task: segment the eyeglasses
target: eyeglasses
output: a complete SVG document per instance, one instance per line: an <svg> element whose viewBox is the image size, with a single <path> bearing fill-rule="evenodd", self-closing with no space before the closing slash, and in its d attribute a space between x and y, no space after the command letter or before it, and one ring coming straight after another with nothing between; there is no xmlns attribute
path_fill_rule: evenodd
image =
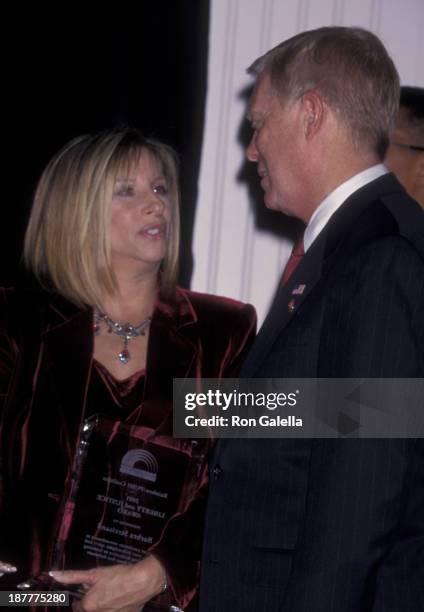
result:
<svg viewBox="0 0 424 612"><path fill-rule="evenodd" d="M415 145L400 143L391 141L390 145L391 144L395 145L399 147L409 149L415 151L424 151L424 146Z"/></svg>

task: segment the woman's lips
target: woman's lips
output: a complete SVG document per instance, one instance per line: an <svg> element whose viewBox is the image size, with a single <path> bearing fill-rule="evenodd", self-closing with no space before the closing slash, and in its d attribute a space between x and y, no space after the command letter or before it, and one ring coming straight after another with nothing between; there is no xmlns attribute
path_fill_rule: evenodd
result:
<svg viewBox="0 0 424 612"><path fill-rule="evenodd" d="M166 226L163 224L149 224L140 229L138 234L151 240L163 240L166 236Z"/></svg>

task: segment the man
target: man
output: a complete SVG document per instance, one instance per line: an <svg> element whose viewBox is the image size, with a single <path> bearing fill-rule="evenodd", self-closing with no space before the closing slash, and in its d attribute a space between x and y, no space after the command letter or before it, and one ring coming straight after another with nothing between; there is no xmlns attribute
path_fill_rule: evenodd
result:
<svg viewBox="0 0 424 612"><path fill-rule="evenodd" d="M242 375L247 378L424 377L424 213L382 164L397 109L399 94L397 72L382 43L372 33L356 28L331 27L298 34L255 61L249 71L257 77L248 113L254 132L246 154L257 166L266 206L301 219L307 227L302 241L305 254L293 272L293 258L276 299L246 361ZM380 439L285 439L276 440L220 439L211 462L210 491L206 523L201 584L201 612L417 612L424 609L424 456L422 440Z"/></svg>
<svg viewBox="0 0 424 612"><path fill-rule="evenodd" d="M385 165L393 172L411 196L424 208L424 89L417 87L401 87L400 106L395 129L393 133L385 161Z"/></svg>

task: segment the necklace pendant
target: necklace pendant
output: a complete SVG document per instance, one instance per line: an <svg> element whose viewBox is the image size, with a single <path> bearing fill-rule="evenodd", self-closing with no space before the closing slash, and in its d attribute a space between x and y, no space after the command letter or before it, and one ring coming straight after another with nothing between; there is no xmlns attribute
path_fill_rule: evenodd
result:
<svg viewBox="0 0 424 612"><path fill-rule="evenodd" d="M131 355L127 348L130 341L139 336L145 336L148 328L151 322L151 317L144 319L139 325L135 326L129 323L120 324L115 322L107 314L95 311L93 329L95 335L101 334L100 322L104 322L107 328L107 333L117 335L123 341L124 345L122 351L118 354L118 358L121 363L125 365L130 361Z"/></svg>
<svg viewBox="0 0 424 612"><path fill-rule="evenodd" d="M129 353L128 349L124 348L119 354L118 356L119 360L122 364L124 364L128 363L131 358L130 351Z"/></svg>
<svg viewBox="0 0 424 612"><path fill-rule="evenodd" d="M127 349L123 349L119 354L118 357L120 362L125 365L126 364L128 363L131 358L131 356L128 350Z"/></svg>

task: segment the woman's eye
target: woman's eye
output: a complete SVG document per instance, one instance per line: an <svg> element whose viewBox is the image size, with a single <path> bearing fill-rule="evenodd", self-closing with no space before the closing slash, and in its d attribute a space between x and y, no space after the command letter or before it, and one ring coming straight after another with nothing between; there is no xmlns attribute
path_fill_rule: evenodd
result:
<svg viewBox="0 0 424 612"><path fill-rule="evenodd" d="M130 197L134 195L134 187L131 185L123 185L119 186L115 189L114 194L115 196L124 197Z"/></svg>
<svg viewBox="0 0 424 612"><path fill-rule="evenodd" d="M168 192L167 186L163 184L158 184L160 185L156 185L153 187L153 191L155 194L162 195L166 195Z"/></svg>

